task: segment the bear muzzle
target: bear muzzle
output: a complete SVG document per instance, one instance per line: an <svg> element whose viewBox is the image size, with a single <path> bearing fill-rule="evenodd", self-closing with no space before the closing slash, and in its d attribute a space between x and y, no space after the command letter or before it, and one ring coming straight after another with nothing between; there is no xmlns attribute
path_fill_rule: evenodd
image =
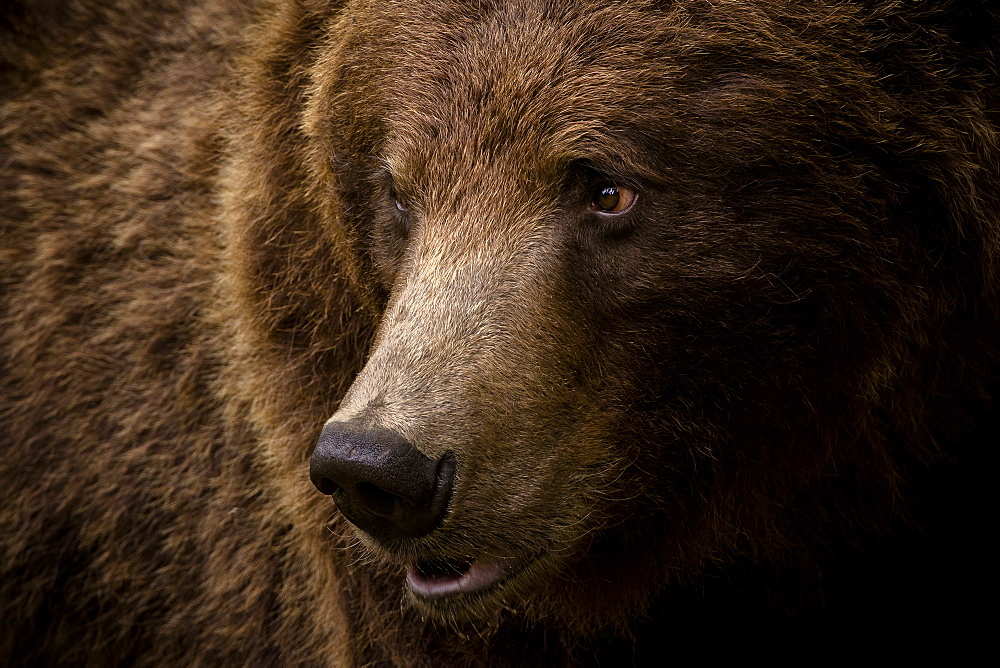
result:
<svg viewBox="0 0 1000 668"><path fill-rule="evenodd" d="M438 527L446 516L454 482L456 463L455 457L449 452L436 460L429 458L399 434L388 430L361 429L344 422L330 422L324 428L310 460L310 478L319 491L333 497L343 515L357 527L376 538L388 542L425 536Z"/></svg>
<svg viewBox="0 0 1000 668"><path fill-rule="evenodd" d="M443 522L447 514L455 483L456 459L451 451L436 459L429 458L398 433L384 429L363 428L350 422L330 421L324 428L310 460L310 478L319 491L333 497L341 513L354 525L386 546L429 535ZM441 555L409 559L406 564L406 582L413 596L427 605L485 594L518 575L534 562L538 555L524 556L496 556L483 554L476 557L452 558Z"/></svg>

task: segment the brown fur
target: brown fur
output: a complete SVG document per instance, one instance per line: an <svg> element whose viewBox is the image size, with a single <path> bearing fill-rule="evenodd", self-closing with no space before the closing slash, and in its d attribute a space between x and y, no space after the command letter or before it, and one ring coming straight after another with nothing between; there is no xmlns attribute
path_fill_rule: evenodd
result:
<svg viewBox="0 0 1000 668"><path fill-rule="evenodd" d="M0 661L156 665L415 665L650 662L728 638L733 650L858 637L861 620L880 621L879 640L951 644L967 599L950 584L976 545L981 444L996 440L989 417L995 375L998 251L997 12L985 2L810 1L656 2L375 2L180 0L157 3L111 0L102 3L14 2L0 22L0 445ZM308 458L324 421L336 414L400 432L429 456L454 452L459 472L448 517L433 535L401 545L384 545L351 527L308 482ZM539 554L539 559L488 595L431 606L406 595L403 571L413 558ZM608 221L587 210L596 172L640 192L634 210Z"/></svg>

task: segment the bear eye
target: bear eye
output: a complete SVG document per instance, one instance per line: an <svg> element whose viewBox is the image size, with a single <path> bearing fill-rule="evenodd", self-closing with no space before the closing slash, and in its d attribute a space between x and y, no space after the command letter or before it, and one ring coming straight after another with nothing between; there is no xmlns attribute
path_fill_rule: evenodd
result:
<svg viewBox="0 0 1000 668"><path fill-rule="evenodd" d="M390 189L390 195L396 207L400 211L407 211L409 207L399 196L395 189Z"/></svg>
<svg viewBox="0 0 1000 668"><path fill-rule="evenodd" d="M590 205L593 210L605 214L618 214L623 213L629 209L635 201L637 196L636 192L630 189L613 185L609 185L600 188L595 191Z"/></svg>

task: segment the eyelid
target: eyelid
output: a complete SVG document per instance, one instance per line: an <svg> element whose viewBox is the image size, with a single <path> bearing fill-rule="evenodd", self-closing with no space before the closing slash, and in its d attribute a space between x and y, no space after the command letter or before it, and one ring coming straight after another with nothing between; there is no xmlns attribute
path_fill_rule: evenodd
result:
<svg viewBox="0 0 1000 668"><path fill-rule="evenodd" d="M574 161L575 167L589 174L593 182L597 185L624 187L637 192L643 190L642 183L636 178L616 169L612 165L587 158Z"/></svg>
<svg viewBox="0 0 1000 668"><path fill-rule="evenodd" d="M388 187L388 193L390 198L395 202L396 208L402 211L406 211L410 208L407 197L400 194L400 190L397 187L397 181L392 170L389 165L385 160L380 160L381 165L377 171L377 178L382 181L382 187Z"/></svg>

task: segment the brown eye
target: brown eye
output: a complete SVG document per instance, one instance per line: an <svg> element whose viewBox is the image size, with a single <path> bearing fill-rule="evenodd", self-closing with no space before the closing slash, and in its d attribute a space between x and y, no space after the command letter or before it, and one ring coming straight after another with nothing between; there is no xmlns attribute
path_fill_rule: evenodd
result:
<svg viewBox="0 0 1000 668"><path fill-rule="evenodd" d="M591 204L592 209L601 213L610 214L616 214L623 213L631 207L636 198L636 192L630 189L611 185L613 186L607 186L595 191Z"/></svg>
<svg viewBox="0 0 1000 668"><path fill-rule="evenodd" d="M396 208L400 211L404 211L408 210L408 207L404 201L402 201L396 191L393 188L390 192L390 196L394 202Z"/></svg>

